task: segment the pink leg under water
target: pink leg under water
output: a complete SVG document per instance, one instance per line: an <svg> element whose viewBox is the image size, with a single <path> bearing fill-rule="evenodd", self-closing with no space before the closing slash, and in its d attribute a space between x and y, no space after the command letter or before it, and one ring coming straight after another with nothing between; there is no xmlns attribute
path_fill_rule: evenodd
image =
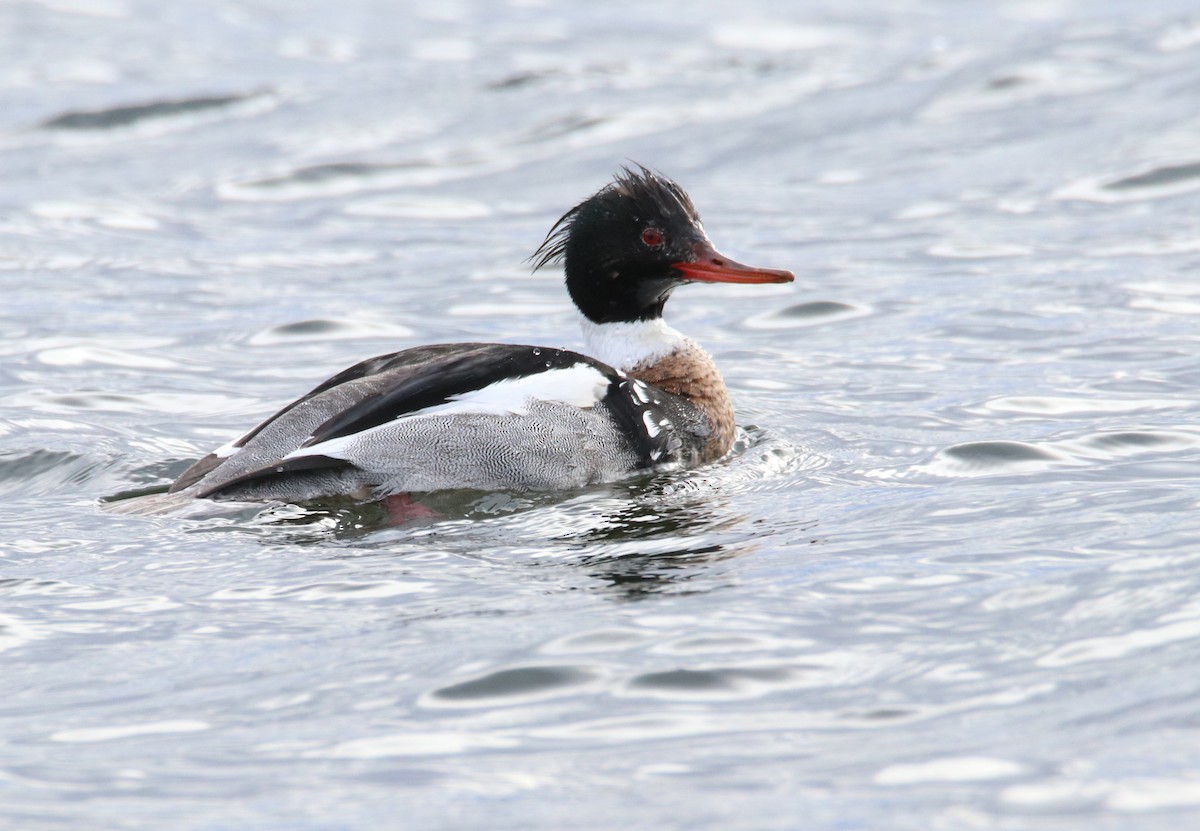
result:
<svg viewBox="0 0 1200 831"><path fill-rule="evenodd" d="M440 517L440 513L413 500L411 494L403 493L387 497L383 500L383 504L388 513L392 525L401 525L414 520L423 518Z"/></svg>

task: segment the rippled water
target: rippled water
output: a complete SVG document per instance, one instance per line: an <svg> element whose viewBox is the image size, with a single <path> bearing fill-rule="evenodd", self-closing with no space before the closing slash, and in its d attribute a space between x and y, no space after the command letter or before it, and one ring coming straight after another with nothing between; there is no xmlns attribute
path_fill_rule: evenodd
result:
<svg viewBox="0 0 1200 831"><path fill-rule="evenodd" d="M856 2L837 4L702 4L276 3L43 0L0 5L0 288L0 652L0 824L7 828L358 829L377 828L1180 829L1200 821L1200 402L1200 202L1200 10L1189 2ZM206 508L138 515L114 495L154 488L316 382L360 358L433 340L580 343L558 276L522 264L560 212L601 185L626 158L660 168L688 186L716 243L740 260L796 270L794 286L690 288L675 295L670 322L704 342L725 369L746 432L737 456L712 468L548 497L498 494L443 497L443 517L392 528L368 510Z"/></svg>

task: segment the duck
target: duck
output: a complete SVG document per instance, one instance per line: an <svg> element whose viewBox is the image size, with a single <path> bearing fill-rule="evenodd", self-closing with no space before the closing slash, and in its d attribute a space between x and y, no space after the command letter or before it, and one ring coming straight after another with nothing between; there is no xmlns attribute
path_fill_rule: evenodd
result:
<svg viewBox="0 0 1200 831"><path fill-rule="evenodd" d="M730 451L737 433L731 397L714 360L700 345L663 322L664 306L676 288L691 283L776 284L795 280L790 270L746 266L719 253L707 236L693 202L681 186L664 175L634 163L619 170L612 181L565 213L529 259L535 270L562 264L567 292L579 312L586 353L562 348L502 343L455 343L418 346L364 360L325 380L249 431L189 466L168 491L202 499L302 503L341 496L368 502L444 490L553 491L606 483L651 470L694 467L719 460Z"/></svg>

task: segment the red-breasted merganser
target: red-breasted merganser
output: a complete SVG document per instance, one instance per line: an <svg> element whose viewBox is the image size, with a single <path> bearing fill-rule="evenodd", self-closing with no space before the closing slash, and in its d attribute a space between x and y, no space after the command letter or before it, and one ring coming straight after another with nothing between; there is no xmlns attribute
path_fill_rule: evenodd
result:
<svg viewBox="0 0 1200 831"><path fill-rule="evenodd" d="M581 313L584 338L592 357L563 349L506 344L459 343L418 347L369 359L333 376L244 435L190 466L170 489L218 499L304 501L337 495L372 501L394 495L461 488L487 490L561 489L614 480L636 471L668 465L687 466L714 461L730 451L735 435L734 414L725 384L710 356L696 343L665 324L661 312L674 288L689 282L784 283L795 279L789 271L747 267L716 252L688 195L675 182L641 167L621 171L614 181L561 217L531 259L535 269L562 261L569 294Z"/></svg>

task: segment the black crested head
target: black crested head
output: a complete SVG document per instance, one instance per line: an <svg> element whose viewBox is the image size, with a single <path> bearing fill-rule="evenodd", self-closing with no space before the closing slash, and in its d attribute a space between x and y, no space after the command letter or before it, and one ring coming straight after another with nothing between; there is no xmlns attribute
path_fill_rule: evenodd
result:
<svg viewBox="0 0 1200 831"><path fill-rule="evenodd" d="M586 317L595 322L650 320L661 316L664 304L672 289L683 281L683 276L672 268L672 264L689 258L696 242L705 239L698 213L680 185L641 166L623 168L614 181L561 217L532 258L536 269L558 261L563 262L569 294Z"/></svg>
<svg viewBox="0 0 1200 831"><path fill-rule="evenodd" d="M645 321L661 317L664 304L675 286L692 281L755 283L791 281L790 272L748 268L720 255L707 239L696 210L686 192L674 182L639 165L623 168L614 181L560 217L532 258L535 269L562 261L569 295L586 318L596 323Z"/></svg>

